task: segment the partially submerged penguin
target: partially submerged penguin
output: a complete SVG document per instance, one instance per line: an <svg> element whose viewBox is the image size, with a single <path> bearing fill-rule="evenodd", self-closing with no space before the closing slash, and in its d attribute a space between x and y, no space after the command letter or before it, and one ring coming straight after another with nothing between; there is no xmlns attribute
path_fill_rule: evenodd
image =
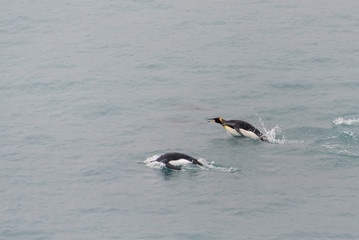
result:
<svg viewBox="0 0 359 240"><path fill-rule="evenodd" d="M211 119L208 119L208 121L213 122L215 122L220 124L225 128L227 132L234 136L238 136L249 137L255 139L260 139L260 140L268 142L268 141L267 137L262 134L259 130L249 123L241 120L229 120L227 121L221 118L215 118Z"/></svg>
<svg viewBox="0 0 359 240"><path fill-rule="evenodd" d="M177 170L181 170L180 166L179 168L178 166L188 164L190 163L199 165L200 166L204 165L201 163L196 159L192 157L182 153L174 152L169 152L171 153L166 153L160 156L156 159L156 161L164 163L167 168Z"/></svg>

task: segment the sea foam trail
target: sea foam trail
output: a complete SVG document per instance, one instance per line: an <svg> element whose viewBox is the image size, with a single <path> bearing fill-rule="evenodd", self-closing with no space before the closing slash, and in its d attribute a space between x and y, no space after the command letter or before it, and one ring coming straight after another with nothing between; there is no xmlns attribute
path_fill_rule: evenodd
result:
<svg viewBox="0 0 359 240"><path fill-rule="evenodd" d="M230 173L238 172L237 168L229 167L230 168L223 167L214 163L214 161L210 162L209 162L203 158L198 158L198 161L203 164L202 166L191 164L184 165L182 166L182 170L191 170L200 168L201 169L207 171L219 172ZM160 169L165 168L165 164L161 162L157 162L156 159L162 155L154 155L149 157L143 162L147 167L156 169Z"/></svg>
<svg viewBox="0 0 359 240"><path fill-rule="evenodd" d="M231 167L228 168L224 167L223 167L214 163L214 161L210 162L209 162L202 158L199 158L201 159L197 159L203 164L203 166L199 166L204 170L205 170L217 172L222 172L231 173L238 172L239 170L235 168Z"/></svg>

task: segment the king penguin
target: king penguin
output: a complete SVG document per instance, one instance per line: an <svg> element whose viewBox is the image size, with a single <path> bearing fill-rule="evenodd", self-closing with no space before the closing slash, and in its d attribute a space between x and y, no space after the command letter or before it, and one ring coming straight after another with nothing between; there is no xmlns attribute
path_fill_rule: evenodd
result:
<svg viewBox="0 0 359 240"><path fill-rule="evenodd" d="M209 122L213 122L221 124L225 129L229 133L234 136L238 136L249 137L255 139L260 139L260 140L268 142L268 141L267 137L262 134L259 130L249 123L241 120L229 120L227 121L221 118L214 118L212 119L208 119Z"/></svg>
<svg viewBox="0 0 359 240"><path fill-rule="evenodd" d="M174 152L169 152L171 153L166 153L160 156L156 159L156 161L164 163L167 168L177 170L181 170L180 166L179 168L178 166L181 165L190 164L188 163L196 164L202 166L203 164L201 163L196 159L192 157L182 153Z"/></svg>

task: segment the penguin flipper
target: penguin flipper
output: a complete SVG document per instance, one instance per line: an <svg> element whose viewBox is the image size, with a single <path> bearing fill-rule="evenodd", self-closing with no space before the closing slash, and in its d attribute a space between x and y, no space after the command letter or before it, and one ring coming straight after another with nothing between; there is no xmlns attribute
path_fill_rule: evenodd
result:
<svg viewBox="0 0 359 240"><path fill-rule="evenodd" d="M177 170L181 170L181 168L175 166L169 163L166 163L165 166L170 169Z"/></svg>
<svg viewBox="0 0 359 240"><path fill-rule="evenodd" d="M232 127L238 132L239 135L240 133L240 136L245 137L245 136L241 131L239 127L235 126Z"/></svg>
<svg viewBox="0 0 359 240"><path fill-rule="evenodd" d="M197 159L194 159L192 163L200 166L203 166L202 162L201 164Z"/></svg>

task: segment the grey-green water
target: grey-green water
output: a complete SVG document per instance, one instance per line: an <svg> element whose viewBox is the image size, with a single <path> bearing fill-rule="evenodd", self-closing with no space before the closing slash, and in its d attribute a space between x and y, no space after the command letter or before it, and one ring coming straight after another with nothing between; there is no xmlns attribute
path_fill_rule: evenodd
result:
<svg viewBox="0 0 359 240"><path fill-rule="evenodd" d="M0 110L0 162L0 239L304 239L359 239L359 207L358 198L359 147L358 74L359 3L352 1L341 2L313 1L289 2L285 1L105 1L2 1L3 13L0 18ZM205 119L214 117L245 120L256 126L270 138L270 143L229 136L222 127ZM170 151L179 151L201 159L205 166L185 166L182 171L173 171L144 163L155 156Z"/></svg>

